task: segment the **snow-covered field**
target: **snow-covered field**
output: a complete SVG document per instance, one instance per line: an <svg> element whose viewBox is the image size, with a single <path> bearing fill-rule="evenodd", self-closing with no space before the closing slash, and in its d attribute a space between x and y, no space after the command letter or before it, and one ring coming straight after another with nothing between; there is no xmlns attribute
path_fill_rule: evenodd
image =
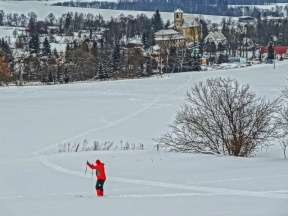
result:
<svg viewBox="0 0 288 216"><path fill-rule="evenodd" d="M44 216L114 215L134 216L161 215L172 216L176 215L187 216L195 215L200 216L216 215L221 216L288 216L288 160L284 160L282 151L276 143L269 151L261 152L252 158L241 158L175 153L155 150L153 139L167 131L167 125L173 121L176 111L183 102L185 92L195 83L213 76L234 77L242 84L250 83L252 89L259 96L270 98L278 96L282 86L287 85L288 62L276 63L276 69L271 65L258 65L246 68L207 72L173 74L162 78L153 78L134 80L112 81L78 84L25 87L0 87L0 215L7 216L39 215ZM80 143L86 138L91 146L93 141L113 141L118 148L106 151L58 153L58 142ZM98 158L106 164L107 180L104 185L105 197L98 198L95 194L95 177L91 177L91 169L85 176L86 161L94 162ZM120 141L144 144L145 150L119 151ZM75 195L83 195L77 199Z"/></svg>
<svg viewBox="0 0 288 216"><path fill-rule="evenodd" d="M137 16L138 14L145 13L148 17L152 17L152 15L156 12L152 11L140 11L118 10L97 9L93 8L84 8L56 6L51 6L52 3L59 2L57 1L7 1L1 2L0 0L0 10L4 10L6 14L7 13L17 13L21 14L23 13L27 15L30 12L35 12L38 17L38 19L43 20L52 12L57 18L68 12L75 12L87 14L87 13L100 14L103 16L104 20L108 20L112 17L117 18L120 14ZM161 16L165 23L169 18L172 22L175 13L169 12L161 12ZM221 22L223 16L216 16L204 15L205 19L209 19L213 22ZM185 13L185 9L184 10Z"/></svg>
<svg viewBox="0 0 288 216"><path fill-rule="evenodd" d="M86 8L69 7L55 6L50 5L54 2L48 1L21 1L23 2L17 1L7 1L3 2L0 2L0 10L4 10L6 14L7 13L17 13L22 14L23 12L26 16L30 12L35 12L38 17L38 19L43 20L52 12L57 18L68 12L75 12L87 14L88 13L92 13L96 15L101 14L105 20L109 20L112 17L118 17L120 14L137 16L138 14L145 13L148 17L152 17L155 12L151 11L151 12L132 11L120 10L108 10L104 9ZM167 19L173 20L173 13L161 12L161 15L164 21L169 20Z"/></svg>
<svg viewBox="0 0 288 216"><path fill-rule="evenodd" d="M267 9L271 10L271 8L274 8L275 10L276 6L282 7L286 7L284 6L288 5L288 1L287 3L279 3L267 5L230 5L230 7L234 7L243 6L255 7L263 9Z"/></svg>

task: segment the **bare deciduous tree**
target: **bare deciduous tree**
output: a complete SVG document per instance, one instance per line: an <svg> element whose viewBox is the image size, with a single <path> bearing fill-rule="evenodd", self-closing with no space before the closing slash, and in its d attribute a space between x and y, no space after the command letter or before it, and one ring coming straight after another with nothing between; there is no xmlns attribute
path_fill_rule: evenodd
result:
<svg viewBox="0 0 288 216"><path fill-rule="evenodd" d="M275 137L277 133L276 129L277 127L273 117L278 110L281 102L280 98L272 100L267 100L263 98L256 98L256 95L250 89L249 85L240 86L237 81L229 78L211 78L206 81L194 85L186 95L186 102L177 113L175 121L169 126L173 132L167 132L159 138L153 139L161 146L168 147L171 151L182 152L189 152L220 155L227 155L247 157L256 151L270 146L269 138Z"/></svg>
<svg viewBox="0 0 288 216"><path fill-rule="evenodd" d="M288 136L287 135L281 138L280 139L279 141L282 149L283 149L284 157L286 160L286 150L288 146Z"/></svg>
<svg viewBox="0 0 288 216"><path fill-rule="evenodd" d="M284 157L286 160L286 150L288 146L288 107L286 103L287 103L288 97L288 87L285 87L282 92L282 95L285 100L284 99L284 104L279 112L278 120L279 126L279 134L278 136L280 145L284 152Z"/></svg>
<svg viewBox="0 0 288 216"><path fill-rule="evenodd" d="M89 52L86 51L81 48L76 48L69 53L69 57L67 60L67 65L69 73L70 78L74 81L78 81L87 79L92 78L96 75L94 74L95 70L95 63L93 55Z"/></svg>

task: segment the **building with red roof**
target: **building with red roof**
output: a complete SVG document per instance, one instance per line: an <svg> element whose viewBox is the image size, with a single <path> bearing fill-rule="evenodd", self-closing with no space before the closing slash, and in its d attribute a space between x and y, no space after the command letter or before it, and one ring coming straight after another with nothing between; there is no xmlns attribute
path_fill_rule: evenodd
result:
<svg viewBox="0 0 288 216"><path fill-rule="evenodd" d="M274 48L276 56L277 55L282 55L286 53L288 49L288 46L275 46ZM269 46L263 46L262 48L261 46L260 53L261 54L268 53L268 50Z"/></svg>

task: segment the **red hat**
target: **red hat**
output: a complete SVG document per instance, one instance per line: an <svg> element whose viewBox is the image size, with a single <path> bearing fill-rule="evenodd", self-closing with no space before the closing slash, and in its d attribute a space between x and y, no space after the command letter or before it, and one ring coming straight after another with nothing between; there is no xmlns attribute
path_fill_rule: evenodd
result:
<svg viewBox="0 0 288 216"><path fill-rule="evenodd" d="M96 164L99 164L100 162L100 160L98 158L96 161Z"/></svg>

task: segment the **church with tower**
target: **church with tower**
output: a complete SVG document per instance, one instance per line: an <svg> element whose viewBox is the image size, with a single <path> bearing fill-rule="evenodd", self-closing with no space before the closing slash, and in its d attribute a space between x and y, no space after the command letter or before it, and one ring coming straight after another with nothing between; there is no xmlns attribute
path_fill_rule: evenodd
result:
<svg viewBox="0 0 288 216"><path fill-rule="evenodd" d="M201 26L196 20L196 19L195 15L191 14L184 14L184 13L179 7L174 13L174 23L171 27L175 30L179 32L184 36L187 41L187 42L191 42L199 40L201 38L202 30Z"/></svg>
<svg viewBox="0 0 288 216"><path fill-rule="evenodd" d="M184 13L179 7L174 13L174 19L173 24L168 27L168 29L163 29L155 33L155 40L157 44L161 47L174 46L182 47L187 45L187 43L195 42L199 40L202 36L202 28L200 24L196 21L196 19L195 15L191 14L184 14Z"/></svg>

